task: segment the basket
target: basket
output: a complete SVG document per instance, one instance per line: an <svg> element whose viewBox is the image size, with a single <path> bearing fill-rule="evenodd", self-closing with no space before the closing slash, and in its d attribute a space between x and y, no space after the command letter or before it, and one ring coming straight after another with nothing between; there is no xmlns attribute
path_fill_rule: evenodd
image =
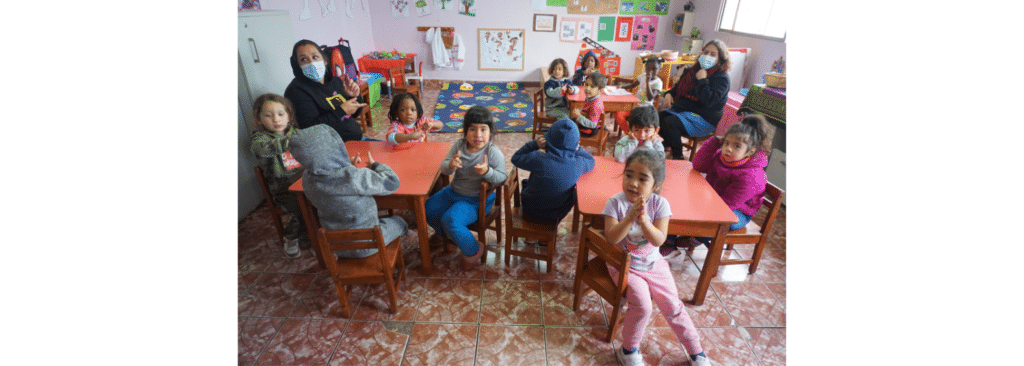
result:
<svg viewBox="0 0 1024 366"><path fill-rule="evenodd" d="M763 75L765 76L766 86L774 88L786 89L786 74L782 73L767 73Z"/></svg>

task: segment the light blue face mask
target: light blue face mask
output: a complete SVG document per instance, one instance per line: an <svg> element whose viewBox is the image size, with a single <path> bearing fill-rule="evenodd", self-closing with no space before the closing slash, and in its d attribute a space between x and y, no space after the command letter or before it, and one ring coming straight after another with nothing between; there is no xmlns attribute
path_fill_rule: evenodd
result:
<svg viewBox="0 0 1024 366"><path fill-rule="evenodd" d="M703 55L699 56L698 60L700 64L701 68L707 70L714 66L717 61L717 59L718 58L707 55Z"/></svg>
<svg viewBox="0 0 1024 366"><path fill-rule="evenodd" d="M318 82L324 77L326 68L324 61L315 61L301 67L303 74L307 77L313 80Z"/></svg>

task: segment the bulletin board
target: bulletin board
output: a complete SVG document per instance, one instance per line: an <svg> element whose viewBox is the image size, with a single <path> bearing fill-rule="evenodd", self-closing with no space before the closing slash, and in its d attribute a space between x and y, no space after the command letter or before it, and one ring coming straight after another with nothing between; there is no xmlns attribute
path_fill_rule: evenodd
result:
<svg viewBox="0 0 1024 366"><path fill-rule="evenodd" d="M669 0L622 0L619 9L619 14L626 15L642 15L646 14L657 15L668 15L668 10Z"/></svg>
<svg viewBox="0 0 1024 366"><path fill-rule="evenodd" d="M523 71L525 63L525 29L478 28L478 70Z"/></svg>
<svg viewBox="0 0 1024 366"><path fill-rule="evenodd" d="M577 43L588 37L596 37L595 19L590 17L571 17L563 16L560 20L558 31L560 41Z"/></svg>
<svg viewBox="0 0 1024 366"><path fill-rule="evenodd" d="M619 0L574 0L567 3L567 14L587 14L591 15L604 14L618 14Z"/></svg>
<svg viewBox="0 0 1024 366"><path fill-rule="evenodd" d="M634 18L631 47L630 50L653 50L655 46L655 40L657 33L658 16L638 16Z"/></svg>

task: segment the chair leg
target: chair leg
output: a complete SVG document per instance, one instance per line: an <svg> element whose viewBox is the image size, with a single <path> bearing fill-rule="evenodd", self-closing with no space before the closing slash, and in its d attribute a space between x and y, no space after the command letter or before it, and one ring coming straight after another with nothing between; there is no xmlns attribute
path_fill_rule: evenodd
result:
<svg viewBox="0 0 1024 366"><path fill-rule="evenodd" d="M388 292L389 304L389 311L393 314L397 313L397 287L391 273L385 273L384 278L385 284Z"/></svg>
<svg viewBox="0 0 1024 366"><path fill-rule="evenodd" d="M613 312L611 317L609 321L610 323L607 335L604 340L609 343L611 342L615 331L618 325L618 318L620 313L621 307L621 298L619 304L613 304Z"/></svg>
<svg viewBox="0 0 1024 366"><path fill-rule="evenodd" d="M752 256L752 261L749 267L748 272L750 274L754 274L760 261L763 250L766 243L765 244L763 239L756 244L754 252Z"/></svg>
<svg viewBox="0 0 1024 366"><path fill-rule="evenodd" d="M351 318L351 309L349 304L348 291L345 285L340 284L335 280L335 288L340 302L342 307L342 317L347 318Z"/></svg>

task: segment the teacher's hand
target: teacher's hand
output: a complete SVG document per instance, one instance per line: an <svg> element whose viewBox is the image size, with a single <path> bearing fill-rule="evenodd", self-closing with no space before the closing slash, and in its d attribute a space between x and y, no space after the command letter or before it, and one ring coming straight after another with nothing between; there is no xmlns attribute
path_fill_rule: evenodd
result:
<svg viewBox="0 0 1024 366"><path fill-rule="evenodd" d="M662 98L662 103L663 109L666 109L671 108L674 103L674 98L672 98L670 94L664 94Z"/></svg>
<svg viewBox="0 0 1024 366"><path fill-rule="evenodd" d="M703 79L707 77L707 72L706 70L702 68L697 71L695 77L696 75L696 79L699 80Z"/></svg>
<svg viewBox="0 0 1024 366"><path fill-rule="evenodd" d="M364 103L360 103L354 98L348 100L342 104L342 108L346 114L351 115L355 113L358 109L368 105Z"/></svg>
<svg viewBox="0 0 1024 366"><path fill-rule="evenodd" d="M359 84L351 79L346 78L343 83L344 83L345 93L350 96L354 99L360 94L360 89Z"/></svg>

